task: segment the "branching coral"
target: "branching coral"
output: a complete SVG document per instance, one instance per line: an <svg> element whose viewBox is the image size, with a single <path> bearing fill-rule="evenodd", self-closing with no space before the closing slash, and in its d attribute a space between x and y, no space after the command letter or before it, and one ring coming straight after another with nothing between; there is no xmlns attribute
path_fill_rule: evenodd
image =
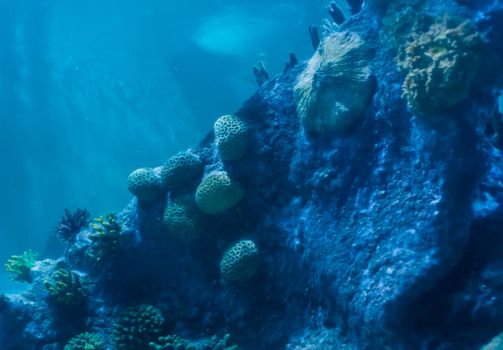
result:
<svg viewBox="0 0 503 350"><path fill-rule="evenodd" d="M97 334L93 333L86 332L76 336L70 340L68 344L64 348L64 350L105 350L105 344L101 336Z"/></svg>
<svg viewBox="0 0 503 350"><path fill-rule="evenodd" d="M195 194L195 200L198 207L204 212L208 214L216 214L224 211L232 207L240 201L244 195L244 191L238 183L230 178L226 171L214 171L204 177L198 187Z"/></svg>
<svg viewBox="0 0 503 350"><path fill-rule="evenodd" d="M320 47L309 61L306 68L299 77L294 89L298 115L305 130L314 133L326 133L345 130L357 119L362 116L374 91L374 81L370 74L369 61L371 57L371 53L360 36L350 32L338 32L330 35L323 40Z"/></svg>
<svg viewBox="0 0 503 350"><path fill-rule="evenodd" d="M87 209L77 209L73 214L70 210L66 209L64 211L65 215L61 218L57 227L56 228L56 234L61 241L66 242L70 242L74 240L76 236L82 228L87 226L90 221L90 215Z"/></svg>
<svg viewBox="0 0 503 350"><path fill-rule="evenodd" d="M231 115L224 115L217 119L214 125L215 142L219 151L220 157L224 160L230 161L240 159L245 154L248 141L248 129L245 123L238 117Z"/></svg>
<svg viewBox="0 0 503 350"><path fill-rule="evenodd" d="M199 157L190 150L186 151L180 152L169 159L162 167L160 175L163 183L166 188L172 190L184 185L189 181L195 178L201 174L203 169L202 163Z"/></svg>
<svg viewBox="0 0 503 350"><path fill-rule="evenodd" d="M408 107L415 113L419 115L431 115L447 109L464 99L467 95L478 65L481 42L480 36L472 25L467 21L460 18L447 15L442 17L433 19L424 15L416 25L416 31L413 32L398 58L398 65L406 74L405 80L403 84L403 95L407 100ZM421 29L426 27L426 31Z"/></svg>
<svg viewBox="0 0 503 350"><path fill-rule="evenodd" d="M49 294L49 298L57 304L66 306L71 305L79 305L85 302L86 298L86 292L81 282L79 274L74 271L67 269L59 268L50 275L44 282L45 287Z"/></svg>
<svg viewBox="0 0 503 350"><path fill-rule="evenodd" d="M193 198L179 197L181 198L176 198L168 203L164 213L163 222L168 233L182 241L190 241L198 237L202 230L202 214L196 206Z"/></svg>
<svg viewBox="0 0 503 350"><path fill-rule="evenodd" d="M32 281L31 273L31 269L35 264L36 259L38 254L30 250L29 250L20 255L14 255L9 258L5 264L6 271L12 274L11 279L17 281L31 283Z"/></svg>
<svg viewBox="0 0 503 350"><path fill-rule="evenodd" d="M117 220L116 214L111 213L95 219L91 226L94 232L89 237L92 242L87 252L87 255L94 264L98 264L105 260L112 258L118 250L120 241L119 240L121 231L121 227Z"/></svg>
<svg viewBox="0 0 503 350"><path fill-rule="evenodd" d="M159 309L150 305L138 305L140 306L131 307L127 309L119 316L114 325L113 333L114 341L118 350L129 350L148 349L150 342L157 340L162 331L164 320Z"/></svg>
<svg viewBox="0 0 503 350"><path fill-rule="evenodd" d="M225 252L220 262L220 270L223 282L235 282L245 280L253 274L257 267L259 260L259 252L254 242L250 240L242 240L234 245Z"/></svg>
<svg viewBox="0 0 503 350"><path fill-rule="evenodd" d="M148 168L141 168L132 172L129 176L127 181L128 183L128 190L140 200L145 201L150 201L155 199L159 197L164 194L165 190L160 176L154 169Z"/></svg>

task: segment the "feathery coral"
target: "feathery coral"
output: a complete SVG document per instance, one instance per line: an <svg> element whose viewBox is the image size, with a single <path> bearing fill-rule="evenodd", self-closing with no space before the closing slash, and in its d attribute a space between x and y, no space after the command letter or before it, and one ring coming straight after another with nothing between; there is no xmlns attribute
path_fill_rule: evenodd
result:
<svg viewBox="0 0 503 350"><path fill-rule="evenodd" d="M362 116L373 93L374 86L369 67L370 51L361 37L355 33L347 32L336 32L325 38L314 55L309 61L306 68L299 77L294 89L294 94L301 123L306 131L314 133L326 133L345 130L357 119Z"/></svg>

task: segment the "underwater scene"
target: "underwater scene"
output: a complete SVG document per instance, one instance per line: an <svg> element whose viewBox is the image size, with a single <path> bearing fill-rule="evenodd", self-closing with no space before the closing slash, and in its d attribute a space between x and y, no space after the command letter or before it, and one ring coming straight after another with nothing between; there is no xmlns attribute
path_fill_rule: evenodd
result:
<svg viewBox="0 0 503 350"><path fill-rule="evenodd" d="M4 165L0 177L0 350L503 350L503 0L182 0L0 0L0 154Z"/></svg>

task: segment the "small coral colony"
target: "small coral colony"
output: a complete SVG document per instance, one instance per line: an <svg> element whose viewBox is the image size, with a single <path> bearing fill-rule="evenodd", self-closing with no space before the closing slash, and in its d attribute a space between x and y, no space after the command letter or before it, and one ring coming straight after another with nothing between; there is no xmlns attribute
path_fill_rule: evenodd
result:
<svg viewBox="0 0 503 350"><path fill-rule="evenodd" d="M238 204L246 194L245 187L232 176L234 163L245 157L249 144L250 126L237 115L224 115L215 122L213 130L213 154L201 156L196 149L189 149L172 156L164 165L153 168L141 168L132 172L127 179L128 190L137 198L138 204L148 210L150 203L166 198L162 222L165 234L184 244L190 244L201 238L212 219ZM477 65L480 36L470 24L461 18L447 15L436 18L411 14L409 19L388 17L383 20L383 35L396 52L396 65L404 75L402 92L409 108L416 116L429 118L465 98ZM314 55L309 61L292 88L300 123L306 134L321 135L345 130L362 116L375 90L375 83L371 70L372 53L359 33L345 31L335 31L326 35L320 42ZM157 305L139 304L120 309L112 317L113 323L110 339L105 339L102 334L91 329L68 340L64 350L93 349L105 349L105 344L112 343L119 350L159 349L238 349L232 343L228 334L208 338L203 342L196 343L176 335L163 333L164 315ZM74 213L67 211L56 231L59 238L70 246L77 243L79 232L84 228L89 231L85 257L90 265L104 269L107 263L114 260L117 251L121 249L121 233L125 224L119 215L110 214L91 220L88 211L80 210ZM79 272L64 261L42 282L40 294L54 309L81 306L91 291ZM260 247L249 237L228 239L226 248L222 250L219 264L221 283L232 285L242 283L252 276L260 265ZM14 281L33 283L32 270L39 264L36 253L29 251L12 257L4 265Z"/></svg>

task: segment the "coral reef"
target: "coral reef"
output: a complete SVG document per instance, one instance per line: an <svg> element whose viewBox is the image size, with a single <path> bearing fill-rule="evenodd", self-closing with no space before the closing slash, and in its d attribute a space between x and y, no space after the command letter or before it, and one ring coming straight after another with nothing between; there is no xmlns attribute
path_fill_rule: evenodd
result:
<svg viewBox="0 0 503 350"><path fill-rule="evenodd" d="M91 226L94 232L88 236L92 243L91 243L86 254L93 264L97 265L112 258L118 250L120 242L119 238L121 231L121 226L118 222L115 214L111 213L95 219Z"/></svg>
<svg viewBox="0 0 503 350"><path fill-rule="evenodd" d="M163 186L160 174L157 173L155 169L147 168L141 168L134 171L129 175L127 180L128 186L128 190L140 200L143 201L150 201L155 199L159 197L164 194L165 190L164 186Z"/></svg>
<svg viewBox="0 0 503 350"><path fill-rule="evenodd" d="M245 123L238 117L231 115L224 115L217 119L217 120L214 124L214 128L215 140L220 156L223 160L230 161L239 159L245 154L248 142L248 129Z"/></svg>
<svg viewBox="0 0 503 350"><path fill-rule="evenodd" d="M73 336L85 331L97 332L109 350L234 348L226 339L208 337L230 333L239 348L256 350L397 349L457 349L476 350L486 345L497 347L503 323L503 152L496 139L501 132L500 109L495 103L502 88L503 74L498 64L503 61L503 4L498 1L476 1L465 7L452 0L368 0L357 15L345 18L340 31L323 38L311 61L298 63L293 55L282 74L270 78L235 114L249 128L247 150L237 162L220 158L214 131L189 150L199 158L198 172L169 192L148 204L134 197L116 216L103 217L78 232L65 255L57 260L36 261L30 273L33 281L21 292L0 296L0 345L5 350L62 349ZM465 38L454 33L474 33L463 21L468 20L484 38L480 63L464 102L443 110L441 123L425 123L412 117L402 96L403 77L410 72L398 69L396 56L427 33L434 34L431 43L445 44L432 28L444 27L452 45L464 45ZM193 226L189 212L172 206L194 204L204 219L202 234L190 244L167 238L164 213L183 238ZM81 307L55 302L43 281L64 299L77 293L67 286L80 284L86 295ZM315 133L342 130L359 117L349 133L316 137ZM457 47L430 51L442 63L441 57ZM372 73L378 83L374 94L368 92ZM393 18L402 34L391 36ZM380 35L382 19L390 32ZM451 28L445 14L455 19Z"/></svg>
<svg viewBox="0 0 503 350"><path fill-rule="evenodd" d="M114 325L113 334L115 344L118 350L127 350L148 349L150 341L156 341L163 329L164 319L159 309L151 305L142 305L131 307L123 311L119 316Z"/></svg>
<svg viewBox="0 0 503 350"><path fill-rule="evenodd" d="M87 209L78 209L73 213L68 209L64 209L64 216L60 220L58 225L55 230L57 237L63 242L72 242L81 229L89 225L90 221L90 214Z"/></svg>
<svg viewBox="0 0 503 350"><path fill-rule="evenodd" d="M297 111L302 125L307 132L323 134L347 129L354 121L362 116L374 91L374 82L370 73L369 61L371 57L370 52L364 41L358 34L349 32L338 32L330 35L321 42L320 46L308 63L306 68L300 75L294 89L294 93L297 106Z"/></svg>
<svg viewBox="0 0 503 350"><path fill-rule="evenodd" d="M220 262L220 270L223 281L230 282L236 282L244 280L250 277L255 271L258 265L259 259L259 252L254 242L250 240L242 240L230 247L224 254Z"/></svg>
<svg viewBox="0 0 503 350"><path fill-rule="evenodd" d="M186 151L180 152L169 159L162 167L160 176L165 187L170 190L176 189L186 184L191 180L197 177L201 174L203 169L201 160L193 151L188 150Z"/></svg>
<svg viewBox="0 0 503 350"><path fill-rule="evenodd" d="M59 268L50 275L44 282L45 287L49 295L50 300L54 302L55 304L64 306L73 305L80 305L84 303L86 299L86 292L82 284L79 274L74 271L68 270L70 269Z"/></svg>
<svg viewBox="0 0 503 350"><path fill-rule="evenodd" d="M5 268L7 272L11 274L11 279L16 281L32 283L31 270L35 264L37 258L37 254L30 250L29 250L20 255L14 255L9 258L5 264Z"/></svg>
<svg viewBox="0 0 503 350"><path fill-rule="evenodd" d="M399 67L407 74L403 86L403 95L407 100L408 107L415 113L419 115L432 115L446 110L462 100L467 96L469 88L476 73L480 55L481 39L475 28L468 21L454 16L446 15L435 18L424 16L416 24L407 44L403 49L397 59ZM427 27L424 32L419 29Z"/></svg>
<svg viewBox="0 0 503 350"><path fill-rule="evenodd" d="M101 336L97 334L93 333L86 332L81 334L80 334L70 340L68 344L64 348L63 350L106 350L105 344Z"/></svg>
<svg viewBox="0 0 503 350"><path fill-rule="evenodd" d="M205 176L197 188L195 195L195 201L197 205L204 213L211 214L216 214L224 211L234 206L242 199L244 192L240 184L230 178L226 171L214 171Z"/></svg>
<svg viewBox="0 0 503 350"><path fill-rule="evenodd" d="M175 198L168 203L164 212L163 221L165 227L168 233L174 237L182 241L190 241L198 237L202 231L202 223L203 219L199 210L196 206L192 197L182 197L180 198Z"/></svg>

